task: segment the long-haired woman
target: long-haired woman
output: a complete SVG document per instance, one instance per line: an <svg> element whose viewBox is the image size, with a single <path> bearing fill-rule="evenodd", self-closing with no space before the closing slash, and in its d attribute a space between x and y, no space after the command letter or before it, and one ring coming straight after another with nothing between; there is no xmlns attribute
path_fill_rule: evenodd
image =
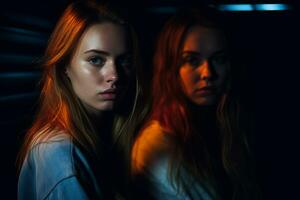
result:
<svg viewBox="0 0 300 200"><path fill-rule="evenodd" d="M152 110L148 119L138 135L132 150L132 173L134 178L135 186L145 193L149 194L149 199L239 199L257 199L258 193L253 171L249 147L244 127L243 112L238 93L236 89L235 67L226 35L223 19L219 13L213 9L205 8L201 9L185 9L177 13L167 21L158 39L154 59L154 67L152 87Z"/></svg>
<svg viewBox="0 0 300 200"><path fill-rule="evenodd" d="M136 37L135 33L130 25L107 5L100 5L93 1L79 1L69 5L59 20L51 36L44 57L42 87L39 108L34 123L27 133L19 155L20 173L18 187L18 199L112 199L126 196L126 175L130 142L129 131L133 129L132 122L133 112L139 89L138 79L136 74L138 65L138 53Z"/></svg>

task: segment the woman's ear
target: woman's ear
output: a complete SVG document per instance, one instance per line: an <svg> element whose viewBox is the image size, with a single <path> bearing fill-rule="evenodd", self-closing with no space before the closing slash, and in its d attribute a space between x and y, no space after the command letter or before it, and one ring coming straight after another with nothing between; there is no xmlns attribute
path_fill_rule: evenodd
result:
<svg viewBox="0 0 300 200"><path fill-rule="evenodd" d="M64 72L69 78L69 69L70 67L71 66L67 65L64 70Z"/></svg>
<svg viewBox="0 0 300 200"><path fill-rule="evenodd" d="M70 79L69 72L70 67L71 66L67 65L64 70L64 74L66 75L68 79Z"/></svg>

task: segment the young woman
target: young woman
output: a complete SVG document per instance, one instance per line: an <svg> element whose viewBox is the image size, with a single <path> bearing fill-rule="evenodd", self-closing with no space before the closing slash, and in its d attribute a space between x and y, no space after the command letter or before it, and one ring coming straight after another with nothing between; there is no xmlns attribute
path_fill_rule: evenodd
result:
<svg viewBox="0 0 300 200"><path fill-rule="evenodd" d="M212 9L191 9L179 12L167 21L158 39L154 60L154 68L152 88L152 110L148 119L138 135L132 150L132 169L135 185L144 197L148 194L149 199L203 199L207 200L216 199L257 199L258 194L253 176L253 171L245 131L242 126L242 112L235 86L234 77L235 67L231 59L228 43L221 18L217 12Z"/></svg>
<svg viewBox="0 0 300 200"><path fill-rule="evenodd" d="M24 144L20 152L20 160L21 168L18 186L18 199L110 199L126 197L126 163L126 156L129 152L130 138L127 134L133 128L131 124L135 102L139 89L136 73L138 64L138 56L136 36L131 26L108 8L91 1L78 1L68 6L59 20L51 37L44 58L44 70L40 103L40 107L33 125L25 137Z"/></svg>

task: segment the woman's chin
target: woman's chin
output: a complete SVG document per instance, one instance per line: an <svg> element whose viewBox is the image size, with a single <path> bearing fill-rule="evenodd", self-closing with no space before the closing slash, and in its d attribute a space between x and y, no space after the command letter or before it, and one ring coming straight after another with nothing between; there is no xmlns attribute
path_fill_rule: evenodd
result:
<svg viewBox="0 0 300 200"><path fill-rule="evenodd" d="M191 99L193 103L199 106L212 106L216 104L216 97L217 96L213 95L212 96L200 97L192 99Z"/></svg>

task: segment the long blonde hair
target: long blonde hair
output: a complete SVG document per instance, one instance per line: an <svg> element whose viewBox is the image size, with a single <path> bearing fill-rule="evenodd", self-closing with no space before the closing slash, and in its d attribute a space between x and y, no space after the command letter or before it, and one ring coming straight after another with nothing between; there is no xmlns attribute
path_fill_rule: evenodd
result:
<svg viewBox="0 0 300 200"><path fill-rule="evenodd" d="M19 154L17 162L20 169L25 158L28 152L32 146L53 136L61 131L71 136L72 140L91 156L98 158L102 156L101 148L103 143L94 129L85 109L73 90L70 82L65 73L66 66L69 62L74 50L77 46L79 39L87 28L96 23L110 22L121 26L126 29L133 53L133 72L135 75L130 82L130 90L121 107L115 111L114 123L112 132L114 141L118 149L122 149L125 157L129 151L131 140L130 132L133 131L134 126L132 122L133 115L136 105L136 100L140 90L137 73L139 65L139 60L137 38L133 28L124 20L115 13L111 11L109 5L100 5L93 1L79 1L69 5L64 12L58 22L49 40L43 61L43 74L39 108L33 124L25 136L24 141Z"/></svg>
<svg viewBox="0 0 300 200"><path fill-rule="evenodd" d="M157 42L157 46L154 57L154 75L152 83L152 96L153 98L152 109L149 120L157 120L160 124L167 134L171 134L176 142L170 164L169 177L172 183L178 185L188 193L190 192L187 184L182 182L179 163L183 165L194 177L206 185L209 191L209 185L213 185L217 190L223 186L218 183L218 175L215 175L214 167L218 164L212 159L213 155L207 150L207 142L204 136L205 132L199 132L198 125L194 124L195 117L193 111L193 107L184 96L178 77L180 62L180 52L186 34L191 26L198 25L216 28L224 31L223 25L217 11L205 8L201 9L188 9L178 13L168 20L160 34ZM239 98L235 90L232 77L234 66L231 66L231 71L227 82L232 84L230 88L224 92L215 108L211 110L214 114L217 128L220 133L218 146L216 146L219 156L216 160L228 178L233 190L232 199L253 199L257 190L251 166L249 148L244 127L241 127L243 115ZM199 128L209 122L204 117ZM218 199L219 194L212 194ZM211 189L211 193L215 193Z"/></svg>

